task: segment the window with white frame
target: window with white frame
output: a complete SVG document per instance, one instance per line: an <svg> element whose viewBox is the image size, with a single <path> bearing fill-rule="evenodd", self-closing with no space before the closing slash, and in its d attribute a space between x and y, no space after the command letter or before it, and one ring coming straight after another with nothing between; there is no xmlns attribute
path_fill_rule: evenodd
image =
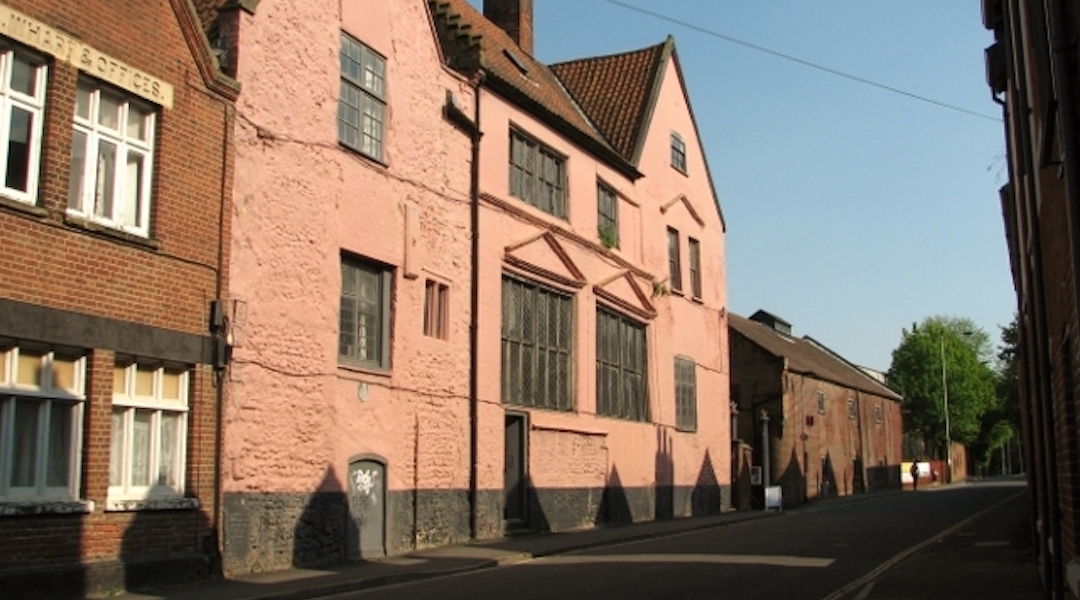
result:
<svg viewBox="0 0 1080 600"><path fill-rule="evenodd" d="M114 499L182 496L184 492L189 375L186 369L118 360L114 371L109 480L109 498Z"/></svg>
<svg viewBox="0 0 1080 600"><path fill-rule="evenodd" d="M342 144L378 161L383 162L383 144L385 128L385 84L386 70L385 59L366 46L342 31L340 53L341 80L338 113L338 139Z"/></svg>
<svg viewBox="0 0 1080 600"><path fill-rule="evenodd" d="M130 233L144 237L149 237L151 198L151 178L154 154L154 136L156 116L153 108L113 89L87 79L80 79L77 89L69 180L68 211L72 214Z"/></svg>
<svg viewBox="0 0 1080 600"><path fill-rule="evenodd" d="M2 193L14 199L31 204L36 201L44 112L44 101L47 67L24 53L3 47L0 51L0 154L0 167L2 175Z"/></svg>
<svg viewBox="0 0 1080 600"><path fill-rule="evenodd" d="M85 400L85 358L77 352L67 353L21 346L0 347L0 475L0 499L7 501L74 500L79 496L79 475L82 413Z"/></svg>

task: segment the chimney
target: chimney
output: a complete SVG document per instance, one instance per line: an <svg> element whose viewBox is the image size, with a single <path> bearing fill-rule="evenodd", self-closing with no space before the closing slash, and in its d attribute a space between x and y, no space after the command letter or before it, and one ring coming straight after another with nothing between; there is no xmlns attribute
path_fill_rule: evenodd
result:
<svg viewBox="0 0 1080 600"><path fill-rule="evenodd" d="M507 33L523 51L532 57L534 44L533 25L533 0L484 0L484 16Z"/></svg>

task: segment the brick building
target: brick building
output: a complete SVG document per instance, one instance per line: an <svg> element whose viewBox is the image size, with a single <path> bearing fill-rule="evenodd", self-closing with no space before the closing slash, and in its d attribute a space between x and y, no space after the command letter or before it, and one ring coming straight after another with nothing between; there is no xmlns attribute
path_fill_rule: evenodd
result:
<svg viewBox="0 0 1080 600"><path fill-rule="evenodd" d="M994 100L1002 106L1006 136L1009 180L1000 193L1018 311L1018 362L1023 446L1034 519L1035 547L1049 597L1080 599L1080 427L1077 395L1080 318L1080 147L1080 73L1076 41L1080 33L1080 3L1075 0L983 0L983 24L995 34L996 42L986 50L986 75Z"/></svg>
<svg viewBox="0 0 1080 600"><path fill-rule="evenodd" d="M216 352L211 308L227 286L231 110L238 87L220 72L189 0L148 0L136 3L5 0L0 7L0 144L3 153L0 198L0 438L0 584L3 597L51 597L124 588L152 577L160 580L205 575L214 567L216 445L220 388L214 367L226 357Z"/></svg>
<svg viewBox="0 0 1080 600"><path fill-rule="evenodd" d="M734 314L729 315L732 389L732 400L738 412L733 421L737 442L753 447L753 464L762 466L764 484L781 486L784 505L794 505L820 498L889 489L899 489L903 432L900 396L811 337L793 338L790 324L769 312L758 311L748 319ZM736 504L743 509L752 503L749 477L743 461L737 467L740 477ZM767 455L762 440L766 430L768 438Z"/></svg>

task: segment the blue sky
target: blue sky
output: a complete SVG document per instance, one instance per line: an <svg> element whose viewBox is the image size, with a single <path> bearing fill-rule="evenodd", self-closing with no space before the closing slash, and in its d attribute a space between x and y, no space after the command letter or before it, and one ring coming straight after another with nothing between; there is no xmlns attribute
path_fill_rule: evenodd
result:
<svg viewBox="0 0 1080 600"><path fill-rule="evenodd" d="M1006 180L1002 123L958 112L816 70L601 0L535 0L536 57L547 63L641 48L673 35L726 221L729 308L745 317L761 307L791 322L796 336L810 335L855 363L886 370L903 328L932 314L970 317L997 342L1015 307L997 191ZM903 2L772 0L617 0L713 32L993 118L1001 118L984 79L983 49L994 40L982 26L977 0L910 0Z"/></svg>

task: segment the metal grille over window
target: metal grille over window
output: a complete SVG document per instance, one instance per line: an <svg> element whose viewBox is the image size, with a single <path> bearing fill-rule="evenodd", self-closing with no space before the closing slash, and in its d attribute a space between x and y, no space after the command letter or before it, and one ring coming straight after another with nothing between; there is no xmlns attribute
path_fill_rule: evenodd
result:
<svg viewBox="0 0 1080 600"><path fill-rule="evenodd" d="M620 315L602 308L597 308L597 414L637 421L648 421L650 417L648 408L646 366L646 348L645 327Z"/></svg>
<svg viewBox="0 0 1080 600"><path fill-rule="evenodd" d="M383 145L385 126L385 82L386 70L385 59L349 35L342 33L340 53L341 73L341 85L338 109L338 139L342 144L378 161L383 161Z"/></svg>
<svg viewBox="0 0 1080 600"><path fill-rule="evenodd" d="M42 137L46 67L11 49L0 52L0 132L0 172L3 176L2 190L4 195L32 204L36 201Z"/></svg>
<svg viewBox="0 0 1080 600"><path fill-rule="evenodd" d="M143 237L149 236L151 188L154 149L155 113L152 108L89 80L80 80L77 88L69 179L68 212Z"/></svg>
<svg viewBox="0 0 1080 600"><path fill-rule="evenodd" d="M502 290L502 402L507 404L568 411L573 409L571 372L573 341L573 306L571 297L537 285L504 276Z"/></svg>
<svg viewBox="0 0 1080 600"><path fill-rule="evenodd" d="M696 431L697 427L696 398L696 363L692 360L676 356L675 361L676 404L677 418L676 426L678 430L689 431Z"/></svg>
<svg viewBox="0 0 1080 600"><path fill-rule="evenodd" d="M679 241L679 232L672 228L668 228L667 232L668 238L668 250L670 281L672 291L680 291L682 288L681 271L681 261Z"/></svg>
<svg viewBox="0 0 1080 600"><path fill-rule="evenodd" d="M0 500L15 501L60 500L77 500L79 493L79 450L82 444L81 428L85 389L86 360L82 356L26 347L0 347Z"/></svg>
<svg viewBox="0 0 1080 600"><path fill-rule="evenodd" d="M387 302L388 271L360 261L343 259L341 266L342 285L339 324L339 359L343 362L379 368L386 367Z"/></svg>
<svg viewBox="0 0 1080 600"><path fill-rule="evenodd" d="M510 173L510 194L530 204L543 211L560 218L566 218L565 175L565 159L552 150L516 131L511 130Z"/></svg>
<svg viewBox="0 0 1080 600"><path fill-rule="evenodd" d="M826 400L824 392L819 391L816 393L817 399L817 410L819 414L826 414Z"/></svg>

